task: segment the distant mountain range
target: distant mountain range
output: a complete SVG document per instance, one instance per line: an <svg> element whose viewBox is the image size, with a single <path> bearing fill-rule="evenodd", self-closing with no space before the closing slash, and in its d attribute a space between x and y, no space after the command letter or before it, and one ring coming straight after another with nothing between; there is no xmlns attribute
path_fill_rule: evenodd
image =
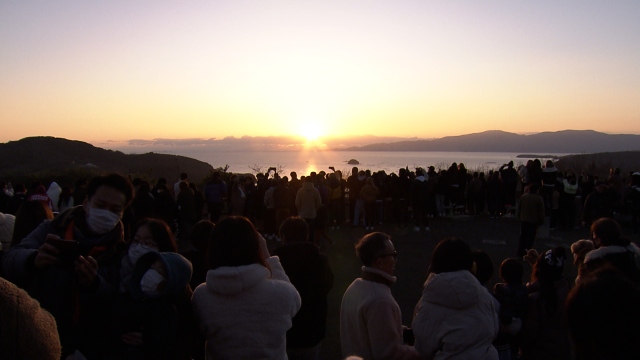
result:
<svg viewBox="0 0 640 360"><path fill-rule="evenodd" d="M430 140L415 140L384 143L376 143L358 147L333 148L336 150L361 151L444 151L467 152L503 152L543 154L552 153L564 153L568 154L628 151L640 150L640 135L622 134L613 135L589 130L568 130L553 132L545 132L529 135L523 135L495 130L478 133L446 137Z"/></svg>
<svg viewBox="0 0 640 360"><path fill-rule="evenodd" d="M31 137L5 143L0 143L0 179L16 179L25 178L34 179L68 173L85 174L89 175L112 172L148 179L166 178L171 184L179 177L180 173L185 172L195 181L199 181L207 176L213 168L210 164L183 156L150 153L131 155L127 155L119 151L105 150L84 142L51 137Z"/></svg>

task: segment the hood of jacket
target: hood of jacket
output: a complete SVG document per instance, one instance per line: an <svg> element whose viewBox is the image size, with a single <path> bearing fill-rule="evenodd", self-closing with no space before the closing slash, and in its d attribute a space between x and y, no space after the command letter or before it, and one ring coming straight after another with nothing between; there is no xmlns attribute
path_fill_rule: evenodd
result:
<svg viewBox="0 0 640 360"><path fill-rule="evenodd" d="M424 294L426 301L444 307L454 309L466 309L478 303L479 299L479 290L483 290L477 279L468 270L463 270L452 272L446 272L438 274L431 273L424 284Z"/></svg>
<svg viewBox="0 0 640 360"><path fill-rule="evenodd" d="M259 264L246 265L234 267L222 267L208 271L206 278L206 286L208 290L216 294L227 296L239 294L255 286L270 277L270 270Z"/></svg>
<svg viewBox="0 0 640 360"><path fill-rule="evenodd" d="M604 258L610 255L618 254L628 252L632 252L636 259L640 258L640 249L635 244L631 243L630 245L626 246L620 246L616 245L604 246L594 250L588 252L585 257L584 262L586 263L590 261Z"/></svg>
<svg viewBox="0 0 640 360"><path fill-rule="evenodd" d="M159 297L167 297L182 294L189 283L192 275L192 264L180 254L169 252L160 253L153 251L144 255L136 262L133 272L131 276L129 285L131 294L134 299L140 299L144 296L142 292L140 283L144 275L155 261L159 259L163 262L166 270L166 285Z"/></svg>

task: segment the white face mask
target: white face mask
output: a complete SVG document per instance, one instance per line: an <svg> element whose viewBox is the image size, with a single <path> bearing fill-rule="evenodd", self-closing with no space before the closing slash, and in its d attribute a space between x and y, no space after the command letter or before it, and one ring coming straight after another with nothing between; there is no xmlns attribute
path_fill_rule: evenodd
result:
<svg viewBox="0 0 640 360"><path fill-rule="evenodd" d="M164 280L165 282L165 277L153 269L149 269L142 278L140 283L142 292L149 297L158 297L160 294L160 290L159 292L158 287Z"/></svg>
<svg viewBox="0 0 640 360"><path fill-rule="evenodd" d="M129 258L134 265L140 257L149 252L154 251L158 252L158 249L154 247L144 247L139 243L135 243L130 246L128 253Z"/></svg>
<svg viewBox="0 0 640 360"><path fill-rule="evenodd" d="M98 234L105 234L115 228L120 220L120 216L110 211L102 209L94 208L88 208L87 213L87 223L90 229L94 232Z"/></svg>

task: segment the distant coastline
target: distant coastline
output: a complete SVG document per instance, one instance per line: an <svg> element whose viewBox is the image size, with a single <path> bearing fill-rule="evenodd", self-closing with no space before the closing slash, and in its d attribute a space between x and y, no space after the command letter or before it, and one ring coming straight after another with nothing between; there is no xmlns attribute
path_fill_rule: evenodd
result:
<svg viewBox="0 0 640 360"><path fill-rule="evenodd" d="M518 158L534 159L536 158L541 159L539 158L547 159L551 159L556 160L561 158L562 156L547 154L548 155L530 154L523 154L515 156Z"/></svg>

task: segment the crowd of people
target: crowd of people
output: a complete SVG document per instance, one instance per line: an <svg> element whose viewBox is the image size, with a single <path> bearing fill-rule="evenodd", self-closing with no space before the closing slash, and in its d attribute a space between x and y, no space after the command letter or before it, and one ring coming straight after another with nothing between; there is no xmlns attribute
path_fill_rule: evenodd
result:
<svg viewBox="0 0 640 360"><path fill-rule="evenodd" d="M468 173L463 164L453 164L449 169L400 169L396 175L355 169L345 180L340 171L311 173L298 179L296 172L281 178L274 168L256 176L213 173L201 190L183 173L173 186L160 178L155 184L114 174L79 181L73 186L33 184L28 192L24 184L2 185L0 204L0 286L0 312L11 312L13 321L0 324L1 353L11 358L66 359L193 359L216 358L241 359L318 359L326 329L327 295L333 286L333 272L320 248L333 242L326 229L362 225L368 233L356 243L356 254L362 263L362 275L348 287L341 302L340 335L343 356L370 359L568 359L639 358L631 339L640 335L640 315L634 305L640 298L640 250L623 235L614 213L628 210L637 233L640 192L640 173L631 173L627 183L616 168L605 182L569 171L559 172L549 160L543 168L537 159L517 169L510 163L488 173ZM459 238L445 238L434 249L420 302L416 304L411 327L403 326L400 309L391 292L397 256L391 236L374 229L384 222L429 232L429 219L455 213L500 215L512 213L522 221L519 256L503 260L499 270L501 281L492 290L484 287L494 271L491 259ZM592 239L578 241L571 248L579 275L574 285L563 275L568 251L561 246L538 254L532 247L530 233L543 219L548 217L553 228L589 227ZM532 281L523 281L524 265L532 264ZM266 240L280 244L270 253Z"/></svg>

